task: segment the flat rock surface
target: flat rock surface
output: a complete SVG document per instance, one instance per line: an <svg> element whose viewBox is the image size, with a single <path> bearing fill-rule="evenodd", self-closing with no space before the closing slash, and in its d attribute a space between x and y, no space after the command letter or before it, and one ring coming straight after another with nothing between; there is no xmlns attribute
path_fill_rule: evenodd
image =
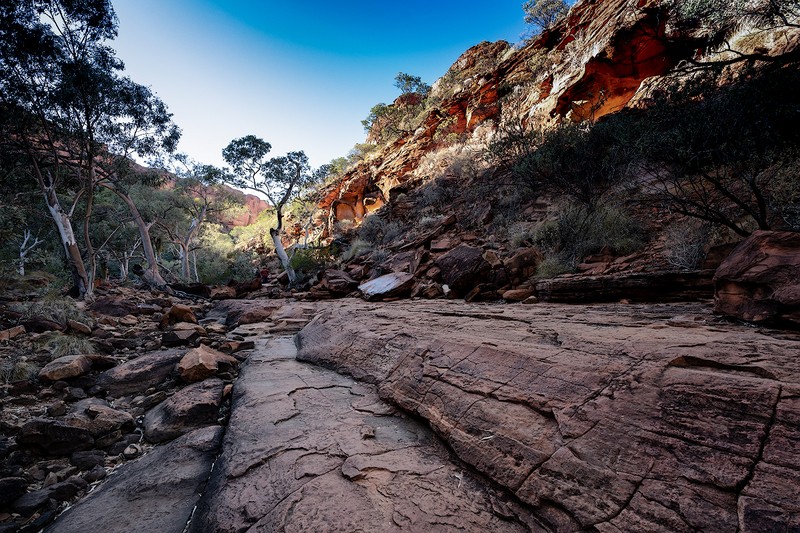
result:
<svg viewBox="0 0 800 533"><path fill-rule="evenodd" d="M292 339L278 337L268 342L259 339L254 354L250 356L235 386L232 413L220 458L190 526L191 532L274 531L523 531L541 529L524 509L504 492L476 478L458 464L432 432L415 421L393 414L393 409L378 399L375 388L326 370L296 361Z"/></svg>
<svg viewBox="0 0 800 533"><path fill-rule="evenodd" d="M167 445L156 448L142 458L121 467L102 485L86 498L62 514L46 531L52 533L85 533L91 531L104 532L179 533L183 532L199 496L209 476L214 459L217 453L223 430L217 425L193 431Z"/></svg>
<svg viewBox="0 0 800 533"><path fill-rule="evenodd" d="M460 458L526 502L544 528L556 531L741 531L796 530L800 525L800 356L800 334L739 326L714 317L708 304L610 305L573 306L550 304L530 306L465 304L461 302L400 302L379 305L353 300L339 300L323 312L298 335L299 357L378 385L381 397L427 420ZM303 431L292 427L308 410L300 395L283 392L276 395L276 407L262 414L265 426L276 424L272 439L293 444L253 443L226 467L229 478L247 477L258 462L291 461L319 445L297 444ZM252 523L274 524L275 515L295 505L299 481L310 467L290 475L278 508L250 513ZM328 404L339 389L310 390L318 403ZM314 456L315 470L348 471ZM285 390L303 386L288 376ZM347 464L362 452L347 450ZM334 434L341 425L330 415ZM338 510L357 500L344 499ZM364 521L364 530L377 529Z"/></svg>

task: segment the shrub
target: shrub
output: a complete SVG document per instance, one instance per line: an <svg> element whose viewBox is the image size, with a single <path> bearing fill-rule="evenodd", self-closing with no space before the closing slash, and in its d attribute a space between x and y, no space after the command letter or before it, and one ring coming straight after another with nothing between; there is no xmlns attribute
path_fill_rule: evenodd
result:
<svg viewBox="0 0 800 533"><path fill-rule="evenodd" d="M57 332L50 332L38 337L35 342L36 346L49 352L53 360L67 355L75 355L92 354L96 353L96 349L93 343L87 338L78 336L64 334Z"/></svg>
<svg viewBox="0 0 800 533"><path fill-rule="evenodd" d="M705 257L705 250L710 238L710 224L699 224L695 222L685 221L668 226L665 231L664 256L671 265L681 269L690 270L698 267Z"/></svg>
<svg viewBox="0 0 800 533"><path fill-rule="evenodd" d="M639 223L614 206L601 204L588 207L577 204L569 204L558 214L557 219L543 223L535 233L533 241L545 254L555 258L572 270L585 256L608 248L619 254L628 254L641 248L644 243L644 235Z"/></svg>
<svg viewBox="0 0 800 533"><path fill-rule="evenodd" d="M64 297L56 293L47 293L41 300L15 305L15 310L23 314L23 318L28 319L35 317L39 317L64 325L66 325L68 319L84 322L89 321L89 317L82 311L77 306L75 301L68 297Z"/></svg>
<svg viewBox="0 0 800 533"><path fill-rule="evenodd" d="M565 273L571 272L574 268L574 266L566 263L563 259L556 255L546 255L543 259L537 266L535 277L539 279L549 279Z"/></svg>
<svg viewBox="0 0 800 533"><path fill-rule="evenodd" d="M40 367L35 364L28 362L24 357L14 356L0 362L0 379L4 383L10 383L20 381L27 381L35 379L40 371Z"/></svg>
<svg viewBox="0 0 800 533"><path fill-rule="evenodd" d="M327 268L332 262L328 247L309 247L305 248L295 248L289 262L297 275L299 282L303 282L310 278L315 277L317 273Z"/></svg>
<svg viewBox="0 0 800 533"><path fill-rule="evenodd" d="M345 262L349 261L355 258L360 257L374 250L374 244L361 238L359 238L354 240L342 255L341 259Z"/></svg>

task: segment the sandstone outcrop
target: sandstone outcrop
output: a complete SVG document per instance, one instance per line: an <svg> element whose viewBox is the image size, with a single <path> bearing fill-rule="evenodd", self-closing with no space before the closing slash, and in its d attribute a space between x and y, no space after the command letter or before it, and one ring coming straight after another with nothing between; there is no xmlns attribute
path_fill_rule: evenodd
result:
<svg viewBox="0 0 800 533"><path fill-rule="evenodd" d="M178 363L177 370L182 379L187 382L192 383L206 379L215 375L221 371L228 370L237 365L238 361L234 358L224 353L206 346L202 345L197 348L191 350L184 355Z"/></svg>
<svg viewBox="0 0 800 533"><path fill-rule="evenodd" d="M234 393L233 411L223 444L223 452L216 464L208 486L188 529L193 532L276 531L527 531L538 528L531 515L504 492L483 485L477 477L449 461L448 452L430 431L414 421L394 415L392 409L379 400L374 389L342 376L295 361L292 339L283 337L261 345L245 366Z"/></svg>
<svg viewBox="0 0 800 533"><path fill-rule="evenodd" d="M88 531L157 531L167 533L183 533L198 498L206 482L221 441L222 428L214 426L195 430L167 445L158 448L136 461L123 466L103 485L84 500L61 515L47 531L53 533L82 533Z"/></svg>
<svg viewBox="0 0 800 533"><path fill-rule="evenodd" d="M715 295L715 312L753 322L788 322L800 327L800 233L757 231L739 245L721 264L714 275Z"/></svg>
<svg viewBox="0 0 800 533"><path fill-rule="evenodd" d="M144 435L148 441L156 443L174 439L195 429L216 423L225 385L221 380L214 378L190 385L182 389L147 413L143 421Z"/></svg>
<svg viewBox="0 0 800 533"><path fill-rule="evenodd" d="M175 366L183 356L186 351L178 349L172 349L142 355L138 357L104 372L98 377L97 386L106 391L112 396L118 397L123 395L145 391L151 386L159 384L169 377L175 370Z"/></svg>
<svg viewBox="0 0 800 533"><path fill-rule="evenodd" d="M548 530L649 531L753 531L799 527L800 508L793 493L800 479L800 464L794 452L800 445L796 422L799 415L800 365L796 356L800 340L796 336L754 331L713 318L707 305L695 304L561 306L552 303L533 306L487 306L442 301L383 304L378 314L373 304L348 300L316 317L299 335L299 359L334 368L377 386L381 397L429 422L461 459L518 496Z"/></svg>

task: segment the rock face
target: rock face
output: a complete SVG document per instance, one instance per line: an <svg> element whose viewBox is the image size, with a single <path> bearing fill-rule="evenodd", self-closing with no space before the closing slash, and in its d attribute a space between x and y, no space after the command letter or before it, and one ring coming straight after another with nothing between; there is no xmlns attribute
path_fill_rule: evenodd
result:
<svg viewBox="0 0 800 533"><path fill-rule="evenodd" d="M331 367L377 385L381 397L428 421L459 457L527 503L545 529L559 531L595 530L602 531L757 531L800 528L800 507L795 492L800 480L800 432L796 431L800 413L800 360L796 357L800 343L795 335L776 336L725 323L709 314L709 308L700 304L620 305L573 307L550 304L531 306L491 306L444 302L404 302L380 308L364 302L339 301L336 308L322 313L298 335L299 358ZM295 414L290 403L285 418ZM246 463L236 471L247 472Z"/></svg>
<svg viewBox="0 0 800 533"><path fill-rule="evenodd" d="M91 370L92 364L92 359L86 355L71 355L58 358L46 365L38 374L39 379L47 381L57 381L77 377L86 374Z"/></svg>
<svg viewBox="0 0 800 533"><path fill-rule="evenodd" d="M112 477L87 498L65 512L47 531L53 533L81 533L89 531L157 531L167 533L182 533L205 484L218 450L222 434L222 428L216 426L198 429L165 446L157 448L138 460L120 467Z"/></svg>
<svg viewBox="0 0 800 533"><path fill-rule="evenodd" d="M374 389L337 374L297 362L292 339L286 338L259 345L256 353L248 359L235 389L233 410L223 447L205 494L191 522L189 532L280 531L528 531L539 527L532 517L502 491L484 487L477 478L449 461L448 452L430 431L415 422L392 414L392 409L379 400Z"/></svg>
<svg viewBox="0 0 800 533"><path fill-rule="evenodd" d="M147 413L144 420L144 434L146 439L151 442L161 442L175 438L197 428L214 424L219 416L219 409L222 399L224 384L220 379L209 379L200 383L194 384L182 389Z"/></svg>
<svg viewBox="0 0 800 533"><path fill-rule="evenodd" d="M229 369L237 365L238 361L234 358L224 353L206 346L202 345L197 348L191 350L185 354L178 364L177 369L182 379L190 383L201 381L213 376L222 369Z"/></svg>
<svg viewBox="0 0 800 533"><path fill-rule="evenodd" d="M184 355L184 350L165 350L143 355L123 364L106 371L99 376L97 382L98 387L107 391L111 395L116 397L137 392L142 392L151 386L159 384L172 374L176 365Z"/></svg>
<svg viewBox="0 0 800 533"><path fill-rule="evenodd" d="M364 298L369 301L393 297L406 295L411 292L414 282L414 275L409 273L400 272L387 274L374 279L362 284L358 288Z"/></svg>
<svg viewBox="0 0 800 533"><path fill-rule="evenodd" d="M461 293L465 293L472 289L487 274L491 267L483 257L483 249L463 244L445 254L436 261L436 266L441 269L443 281L452 289Z"/></svg>
<svg viewBox="0 0 800 533"><path fill-rule="evenodd" d="M787 321L800 327L800 233L757 231L739 245L723 262L714 274L715 296L715 312L754 322L770 322Z"/></svg>

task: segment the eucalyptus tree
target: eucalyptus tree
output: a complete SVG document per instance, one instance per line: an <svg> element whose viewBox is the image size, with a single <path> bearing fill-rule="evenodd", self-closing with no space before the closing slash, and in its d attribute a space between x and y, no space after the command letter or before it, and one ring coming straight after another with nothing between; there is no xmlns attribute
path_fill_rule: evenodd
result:
<svg viewBox="0 0 800 533"><path fill-rule="evenodd" d="M254 191L263 194L273 207L276 219L275 227L270 228L270 235L277 254L291 284L295 284L297 278L282 242L284 209L291 200L295 198L317 180L319 173L311 171L307 157L303 151L290 152L284 156L271 158L267 157L272 147L269 143L253 135L232 140L222 152L224 160L231 166L233 173L225 176L227 182L237 187Z"/></svg>
<svg viewBox="0 0 800 533"><path fill-rule="evenodd" d="M28 156L28 175L37 183L61 239L77 293L81 296L91 295L95 257L90 231L95 190L101 183L120 195L118 166L126 163L130 156L151 157L174 148L180 135L164 104L148 89L121 75L124 66L107 43L117 34L117 20L109 0L4 0L0 8L0 101L5 111L6 125L13 133L5 138L7 150L15 150ZM74 217L79 204L83 205L82 235L89 268L85 264L77 241ZM158 280L157 263L149 265Z"/></svg>
<svg viewBox="0 0 800 533"><path fill-rule="evenodd" d="M164 211L166 216L156 222L166 234L170 242L177 247L181 268L181 278L185 281L191 281L190 254L200 247L198 237L206 222L221 222L223 216L235 207L236 203L231 193L220 184L225 178L224 171L214 166L189 161L183 156L177 160L183 165L171 182L172 191L167 200L169 204Z"/></svg>

